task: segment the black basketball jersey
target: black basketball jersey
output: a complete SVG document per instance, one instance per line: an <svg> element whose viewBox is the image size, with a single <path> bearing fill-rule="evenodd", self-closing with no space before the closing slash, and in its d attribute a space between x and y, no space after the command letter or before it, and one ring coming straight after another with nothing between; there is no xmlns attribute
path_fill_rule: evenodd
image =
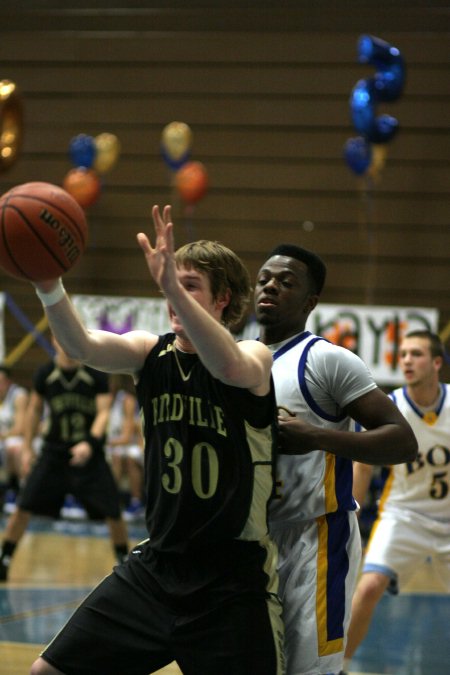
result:
<svg viewBox="0 0 450 675"><path fill-rule="evenodd" d="M46 401L49 408L48 426L44 434L44 439L47 447L58 450L65 450L80 441L87 439L92 425L97 413L96 398L98 394L109 393L109 381L107 375L86 366L82 365L77 368L68 370L60 368L52 361L39 368L34 379L34 389Z"/></svg>
<svg viewBox="0 0 450 675"><path fill-rule="evenodd" d="M227 385L212 377L196 354L186 354L174 349L174 334L163 335L148 356L139 377L137 388L138 399L144 415L146 470L147 525L152 549L161 552L183 552L193 548L231 540L260 541L267 535L267 504L273 492L274 458L275 400L273 390L267 396L256 396L244 389Z"/></svg>

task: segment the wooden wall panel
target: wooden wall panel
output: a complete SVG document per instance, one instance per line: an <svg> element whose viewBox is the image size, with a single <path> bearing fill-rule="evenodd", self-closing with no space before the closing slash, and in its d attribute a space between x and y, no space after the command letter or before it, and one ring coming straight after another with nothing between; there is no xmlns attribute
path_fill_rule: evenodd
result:
<svg viewBox="0 0 450 675"><path fill-rule="evenodd" d="M149 228L151 204L173 202L177 223L177 243L200 237L219 239L240 253L254 277L266 253L280 240L297 242L322 254L329 267L328 284L322 300L329 302L392 304L438 307L442 330L450 323L449 265L450 65L448 6L438 1L402 0L337 3L327 0L281 3L261 0L256 9L239 2L216 3L207 0L192 7L183 1L158 3L136 0L131 8L119 0L3 0L0 28L0 79L13 79L21 88L25 106L25 136L19 161L9 170L0 174L0 193L18 183L41 179L60 184L71 165L68 155L69 140L78 133L116 133L123 148L118 165L105 177L100 200L88 210L90 246L79 266L67 275L67 285L72 292L136 295L156 295L134 238L137 231ZM353 175L342 156L345 140L354 135L347 101L357 79L373 76L374 68L356 63L356 43L361 32L378 35L400 48L408 68L405 90L400 99L379 109L399 118L400 133L387 147L386 165L375 183ZM210 175L210 191L189 216L180 203L159 149L161 129L172 120L186 121L194 132L193 158L204 162ZM0 273L0 283L34 324L42 316L41 307L28 285ZM17 364L18 377L26 384L44 353L35 346ZM25 332L8 310L6 314L7 352L20 342Z"/></svg>

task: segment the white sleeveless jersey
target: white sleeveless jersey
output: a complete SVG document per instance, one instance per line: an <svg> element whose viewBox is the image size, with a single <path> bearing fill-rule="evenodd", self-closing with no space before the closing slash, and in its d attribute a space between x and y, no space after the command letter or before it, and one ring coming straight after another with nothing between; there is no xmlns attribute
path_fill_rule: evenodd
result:
<svg viewBox="0 0 450 675"><path fill-rule="evenodd" d="M10 386L4 400L0 404L0 432L4 433L9 431L12 427L14 423L15 413L15 404L16 398L22 394L27 393L25 388L22 387L13 383Z"/></svg>
<svg viewBox="0 0 450 675"><path fill-rule="evenodd" d="M305 421L314 425L339 430L351 430L354 422L343 411L344 407L356 399L376 388L373 378L363 361L353 353L306 331L277 345L269 345L274 357L272 370L278 407L284 407ZM319 449L303 455L279 455L277 461L277 497L271 502L270 518L272 523L294 523L311 519L340 510L356 510L356 503L352 496L352 461Z"/></svg>
<svg viewBox="0 0 450 675"><path fill-rule="evenodd" d="M439 521L450 522L450 385L441 383L443 395L436 411L423 414L409 397L405 387L394 390L390 396L411 426L417 439L419 450L417 459L413 462L392 466L384 488L380 502L380 511L390 507L398 508L426 516Z"/></svg>

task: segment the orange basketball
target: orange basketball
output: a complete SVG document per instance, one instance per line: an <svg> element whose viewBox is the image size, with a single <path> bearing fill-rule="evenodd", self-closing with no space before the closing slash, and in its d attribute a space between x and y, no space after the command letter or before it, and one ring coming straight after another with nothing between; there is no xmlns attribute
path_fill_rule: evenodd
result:
<svg viewBox="0 0 450 675"><path fill-rule="evenodd" d="M0 265L9 275L22 279L37 281L57 278L69 270L78 262L86 247L88 234L88 227L84 211L74 198L59 186L44 182L30 182L12 188L0 198Z"/></svg>

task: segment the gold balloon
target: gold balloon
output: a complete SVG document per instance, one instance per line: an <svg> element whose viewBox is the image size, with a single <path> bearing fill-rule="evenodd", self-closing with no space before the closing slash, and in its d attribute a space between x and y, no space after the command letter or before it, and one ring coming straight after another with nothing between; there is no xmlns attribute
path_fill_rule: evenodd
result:
<svg viewBox="0 0 450 675"><path fill-rule="evenodd" d="M388 152L387 149L386 144L372 144L372 156L371 163L367 171L368 175L372 177L376 181L380 179L382 170L383 170L386 162Z"/></svg>
<svg viewBox="0 0 450 675"><path fill-rule="evenodd" d="M169 124L163 129L161 141L170 159L177 161L183 157L188 151L192 144L192 140L193 136L190 128L186 123L176 121Z"/></svg>
<svg viewBox="0 0 450 675"><path fill-rule="evenodd" d="M120 143L117 137L113 134L105 132L95 137L96 155L93 166L96 171L101 174L106 173L114 167L118 159L120 152Z"/></svg>
<svg viewBox="0 0 450 675"><path fill-rule="evenodd" d="M6 170L13 165L17 158L21 148L23 132L23 108L21 98L17 87L14 82L7 80L0 80L0 171Z"/></svg>

